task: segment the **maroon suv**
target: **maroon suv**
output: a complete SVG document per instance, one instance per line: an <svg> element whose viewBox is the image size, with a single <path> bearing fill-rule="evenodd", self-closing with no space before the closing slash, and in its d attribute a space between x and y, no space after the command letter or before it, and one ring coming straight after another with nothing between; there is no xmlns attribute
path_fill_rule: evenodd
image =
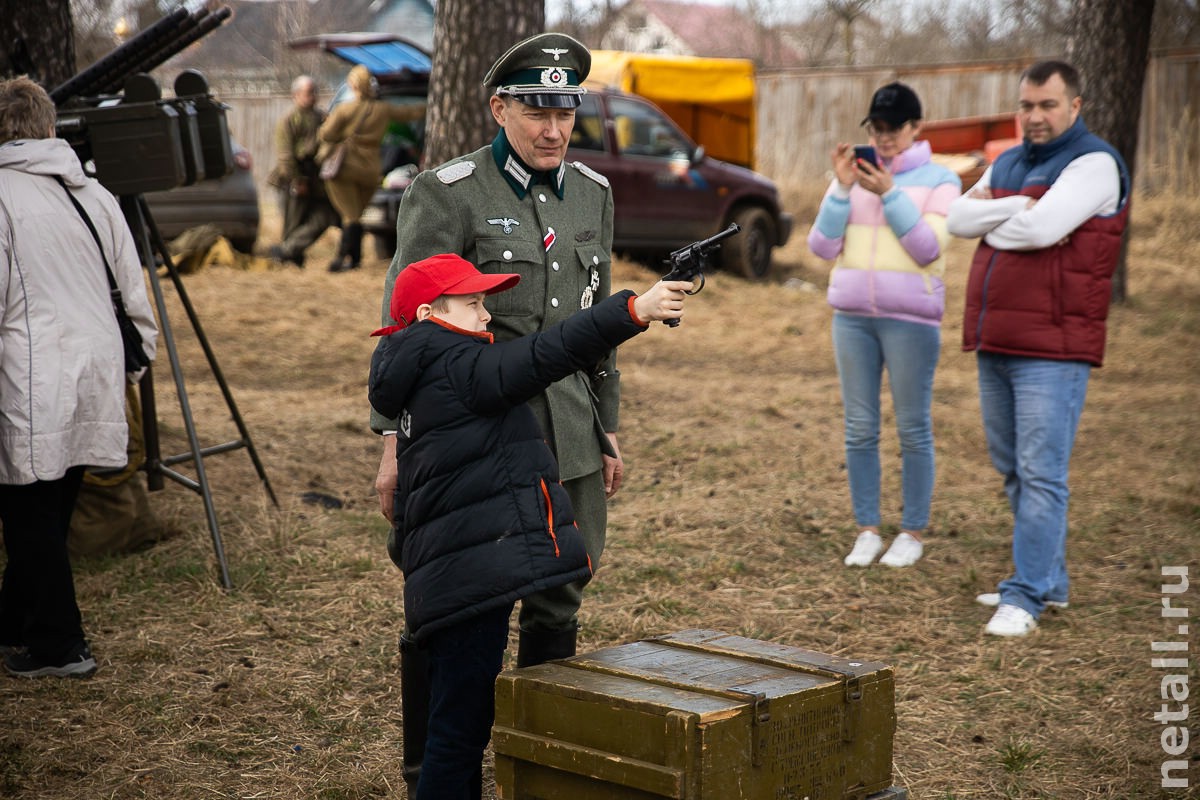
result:
<svg viewBox="0 0 1200 800"><path fill-rule="evenodd" d="M785 244L792 230L792 216L781 210L775 184L753 171L707 157L668 116L647 100L613 90L590 88L577 112L567 161L581 161L607 177L611 181L615 204L614 249L650 257L712 235L736 221L743 232L722 243L721 264L750 278L764 278L770 270L772 248Z"/></svg>
<svg viewBox="0 0 1200 800"><path fill-rule="evenodd" d="M758 173L707 157L668 116L647 100L614 90L590 87L578 110L567 159L584 163L610 179L614 197L614 250L647 260L656 259L675 249L711 236L737 221L743 232L723 242L719 265L751 278L762 279L770 270L772 249L786 243L792 230L792 215L781 211L776 185ZM351 63L364 63L378 80L381 97L393 103L421 102L427 92L429 54L407 40L387 34L332 34L305 38L292 43L295 49L319 47ZM415 159L422 146L423 124L389 132L384 141L384 172L400 175L398 180L385 179L361 218L365 230L373 235L377 257L390 258L395 248L395 226L400 200L412 169L404 161ZM334 106L347 97L344 86L333 99Z"/></svg>

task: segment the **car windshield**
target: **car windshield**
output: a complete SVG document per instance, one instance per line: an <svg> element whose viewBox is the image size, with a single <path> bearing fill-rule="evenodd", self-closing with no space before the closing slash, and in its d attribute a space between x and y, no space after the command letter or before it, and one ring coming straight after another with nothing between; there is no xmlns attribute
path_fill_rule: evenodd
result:
<svg viewBox="0 0 1200 800"><path fill-rule="evenodd" d="M594 95L585 95L576 111L575 121L570 140L570 147L595 151L605 151L604 127L597 99Z"/></svg>
<svg viewBox="0 0 1200 800"><path fill-rule="evenodd" d="M618 148L623 155L653 156L675 158L686 158L690 156L692 145L669 119L649 105L624 97L611 97L609 103L617 137Z"/></svg>

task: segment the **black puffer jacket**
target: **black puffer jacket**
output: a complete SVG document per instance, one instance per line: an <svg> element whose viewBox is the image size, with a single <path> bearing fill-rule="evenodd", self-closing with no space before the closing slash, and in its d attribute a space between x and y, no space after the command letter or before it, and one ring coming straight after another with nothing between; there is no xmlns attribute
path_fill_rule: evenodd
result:
<svg viewBox="0 0 1200 800"><path fill-rule="evenodd" d="M401 420L397 441L398 474L390 555L405 574L404 600L407 629L418 642L437 630L530 594L588 576L590 564L552 454L527 401L555 381L599 362L611 349L645 329L631 314L632 291L623 291L545 331L504 343L492 343L490 334L473 334L433 321L421 322L381 339L373 356L369 384L369 402L383 416Z"/></svg>

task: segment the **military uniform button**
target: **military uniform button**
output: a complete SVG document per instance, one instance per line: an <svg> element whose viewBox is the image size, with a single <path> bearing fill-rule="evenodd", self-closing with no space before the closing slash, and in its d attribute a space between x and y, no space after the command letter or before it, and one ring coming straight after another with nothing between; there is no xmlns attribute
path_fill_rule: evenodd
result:
<svg viewBox="0 0 1200 800"><path fill-rule="evenodd" d="M545 203L547 200L547 196L543 193L539 195L539 201Z"/></svg>
<svg viewBox="0 0 1200 800"><path fill-rule="evenodd" d="M551 302L552 307L556 308L559 306L559 302L557 298L553 298L552 297Z"/></svg>
<svg viewBox="0 0 1200 800"><path fill-rule="evenodd" d="M592 260L594 265L598 265L599 263L599 257L594 255Z"/></svg>
<svg viewBox="0 0 1200 800"><path fill-rule="evenodd" d="M502 255L505 260L511 260L513 256L512 250L505 250Z"/></svg>
<svg viewBox="0 0 1200 800"><path fill-rule="evenodd" d="M560 270L560 266L559 262L555 261L556 262L552 262L552 268L555 272Z"/></svg>

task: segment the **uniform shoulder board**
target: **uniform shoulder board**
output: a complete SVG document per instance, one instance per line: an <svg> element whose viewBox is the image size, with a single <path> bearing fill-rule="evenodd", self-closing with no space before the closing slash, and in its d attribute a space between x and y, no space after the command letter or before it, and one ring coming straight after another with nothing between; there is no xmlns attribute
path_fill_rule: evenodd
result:
<svg viewBox="0 0 1200 800"><path fill-rule="evenodd" d="M604 176L580 161L571 162L572 166L584 175L606 188L610 186L609 180Z"/></svg>
<svg viewBox="0 0 1200 800"><path fill-rule="evenodd" d="M471 161L461 161L442 168L436 171L437 178L444 184L452 184L472 175L477 165Z"/></svg>

